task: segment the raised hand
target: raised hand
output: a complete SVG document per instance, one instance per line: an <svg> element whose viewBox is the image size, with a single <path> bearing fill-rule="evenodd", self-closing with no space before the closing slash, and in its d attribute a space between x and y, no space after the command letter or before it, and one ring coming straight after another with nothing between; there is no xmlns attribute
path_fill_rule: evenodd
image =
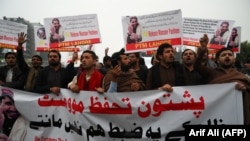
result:
<svg viewBox="0 0 250 141"><path fill-rule="evenodd" d="M77 61L78 57L78 53L75 51L74 53L73 51L72 58L72 62L73 62Z"/></svg>
<svg viewBox="0 0 250 141"><path fill-rule="evenodd" d="M204 33L203 37L201 37L199 41L200 41L200 43L201 47L206 48L207 48L207 45L209 41L209 39L206 33L205 35Z"/></svg>
<svg viewBox="0 0 250 141"><path fill-rule="evenodd" d="M21 46L23 46L21 45L27 41L26 36L28 35L23 32L19 33L18 34L18 45Z"/></svg>
<svg viewBox="0 0 250 141"><path fill-rule="evenodd" d="M109 47L105 48L105 56L109 56L108 55L109 48L107 48Z"/></svg>
<svg viewBox="0 0 250 141"><path fill-rule="evenodd" d="M88 49L88 50L92 50L93 46L93 44L89 44Z"/></svg>

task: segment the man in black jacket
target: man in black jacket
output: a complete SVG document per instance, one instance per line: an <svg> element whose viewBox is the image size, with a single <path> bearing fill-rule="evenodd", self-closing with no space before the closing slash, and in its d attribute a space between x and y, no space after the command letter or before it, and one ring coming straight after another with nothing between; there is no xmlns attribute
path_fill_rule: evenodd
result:
<svg viewBox="0 0 250 141"><path fill-rule="evenodd" d="M75 71L73 67L69 67L63 68L61 65L61 55L59 51L55 50L50 50L48 54L48 56L49 66L47 66L42 70L38 73L37 77L34 91L38 93L42 93L44 94L49 93L53 93L57 95L60 93L60 88L67 88L68 83L72 80L75 74Z"/></svg>
<svg viewBox="0 0 250 141"><path fill-rule="evenodd" d="M23 89L25 76L24 74L19 67L16 62L16 58L17 56L15 52L7 52L5 55L5 60L7 65L0 67L0 85L3 86L18 89Z"/></svg>

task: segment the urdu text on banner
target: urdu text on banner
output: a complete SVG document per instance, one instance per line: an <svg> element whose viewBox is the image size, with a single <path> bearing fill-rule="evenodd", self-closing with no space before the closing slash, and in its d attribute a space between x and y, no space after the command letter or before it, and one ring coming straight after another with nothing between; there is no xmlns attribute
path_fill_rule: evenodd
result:
<svg viewBox="0 0 250 141"><path fill-rule="evenodd" d="M137 141L155 140L162 141L173 139L184 139L184 126L193 124L212 125L243 124L243 117L242 96L241 92L235 89L235 83L227 83L225 84L220 84L178 87L174 87L172 93L158 90L135 92L113 93L105 93L101 95L96 92L82 91L77 95L66 89L61 89L61 94L58 96L51 94L42 95L18 90L11 89L14 93L15 104L18 110L27 123L27 130L26 141L40 141L44 139L53 139L59 141L86 140L87 141L108 141L112 140ZM8 89L4 87L0 87L2 89Z"/></svg>

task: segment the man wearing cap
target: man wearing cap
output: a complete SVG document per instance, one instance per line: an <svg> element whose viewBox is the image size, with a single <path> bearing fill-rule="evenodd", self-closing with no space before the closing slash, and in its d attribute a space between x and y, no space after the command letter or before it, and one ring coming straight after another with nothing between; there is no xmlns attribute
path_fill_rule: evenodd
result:
<svg viewBox="0 0 250 141"><path fill-rule="evenodd" d="M12 141L16 140L21 141L25 138L27 130L25 121L21 115L20 117L20 115L16 108L14 104L13 93L10 89L2 88L1 90L2 94L0 96L0 107L2 111L2 113L0 113L4 115L4 121L2 129L3 133L4 134L9 137L10 140ZM0 137L1 139L1 135Z"/></svg>

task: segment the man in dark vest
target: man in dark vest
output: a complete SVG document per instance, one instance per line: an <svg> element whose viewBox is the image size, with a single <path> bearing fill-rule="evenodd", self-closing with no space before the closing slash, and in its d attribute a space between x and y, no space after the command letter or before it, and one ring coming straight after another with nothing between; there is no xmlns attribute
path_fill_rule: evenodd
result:
<svg viewBox="0 0 250 141"><path fill-rule="evenodd" d="M180 63L175 61L174 54L175 56L175 51L171 44L166 43L164 43L160 45L157 50L156 57L160 62L149 69L147 77L146 86L147 89L150 90L157 89L161 89L172 92L172 86L181 86L185 85L185 83L183 73L183 69Z"/></svg>

